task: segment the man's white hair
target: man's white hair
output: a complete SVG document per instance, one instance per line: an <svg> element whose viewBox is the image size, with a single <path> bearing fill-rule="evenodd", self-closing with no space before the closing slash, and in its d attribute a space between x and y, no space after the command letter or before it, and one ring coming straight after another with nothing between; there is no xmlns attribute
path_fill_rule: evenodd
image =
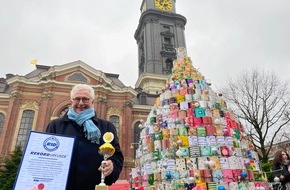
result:
<svg viewBox="0 0 290 190"><path fill-rule="evenodd" d="M93 101L95 97L94 89L90 86L86 84L78 84L76 85L72 88L70 96L71 96L71 100L73 100L73 98L74 98L77 91L85 89L86 90L89 92L90 96L90 97Z"/></svg>

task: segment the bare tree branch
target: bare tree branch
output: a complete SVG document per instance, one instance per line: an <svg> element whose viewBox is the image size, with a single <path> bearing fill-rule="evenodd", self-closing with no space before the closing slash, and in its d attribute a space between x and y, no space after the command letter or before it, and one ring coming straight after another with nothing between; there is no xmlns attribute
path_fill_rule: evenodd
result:
<svg viewBox="0 0 290 190"><path fill-rule="evenodd" d="M247 122L247 131L251 137L255 150L259 150L259 155L262 161L267 161L268 159L269 152L274 142L277 142L278 138L282 139L281 133L290 123L290 96L288 83L279 79L274 73L270 72L268 73L260 69L253 69L250 71L245 71L235 79L228 79L227 86L221 91L228 103L232 105L235 113L239 118ZM283 133L283 138L290 135L286 133Z"/></svg>

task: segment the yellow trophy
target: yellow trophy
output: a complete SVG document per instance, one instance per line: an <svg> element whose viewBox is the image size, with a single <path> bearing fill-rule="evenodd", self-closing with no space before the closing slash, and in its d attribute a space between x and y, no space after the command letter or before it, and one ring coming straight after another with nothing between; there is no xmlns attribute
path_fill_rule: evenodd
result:
<svg viewBox="0 0 290 190"><path fill-rule="evenodd" d="M113 155L115 151L115 149L111 144L112 140L113 142L114 137L113 133L109 132L107 132L103 135L103 139L105 143L99 148L99 153L103 155L104 159L101 164L101 183L98 185L96 185L95 190L108 190L108 186L104 183L105 179L104 172L103 174L103 169L106 165L107 163L107 159Z"/></svg>

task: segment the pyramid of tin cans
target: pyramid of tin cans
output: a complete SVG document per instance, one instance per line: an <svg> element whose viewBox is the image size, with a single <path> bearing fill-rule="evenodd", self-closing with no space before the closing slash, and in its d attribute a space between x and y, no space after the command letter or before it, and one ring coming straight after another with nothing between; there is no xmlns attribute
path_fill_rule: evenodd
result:
<svg viewBox="0 0 290 190"><path fill-rule="evenodd" d="M250 142L244 128L234 114L227 106L225 101L220 93L216 93L211 89L210 85L200 73L193 67L191 59L187 56L186 49L181 47L177 49L177 58L173 63L172 73L168 80L162 93L157 99L148 116L146 121L142 123L139 146L136 152L136 167L132 171L133 186L137 189L152 189L167 190L178 189L218 190L229 189L234 190L269 189L265 174L261 171L260 164L257 153L253 150L253 146Z"/></svg>

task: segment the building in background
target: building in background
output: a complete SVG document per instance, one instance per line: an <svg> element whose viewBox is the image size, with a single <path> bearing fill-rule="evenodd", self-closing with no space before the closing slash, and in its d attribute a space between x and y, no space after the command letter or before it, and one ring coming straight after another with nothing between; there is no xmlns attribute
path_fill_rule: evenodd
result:
<svg viewBox="0 0 290 190"><path fill-rule="evenodd" d="M5 80L1 79L0 107L1 123L1 131L0 146L1 158L5 157L17 146L24 147L28 136L31 130L44 131L48 123L53 119L62 116L67 110L70 105L70 91L75 84L80 83L85 83L91 85L95 91L94 107L99 117L109 120L114 123L120 139L120 143L124 152L129 152L128 140L133 138L133 134L127 131L132 131L132 124L138 120L135 114L139 117L140 114L134 111L134 105L139 103L133 101L137 94L135 90L126 86L118 79L118 75L110 73L104 73L91 67L82 61L53 66L46 66L36 65L36 69L25 76L9 75ZM127 169L132 161L131 156L125 154L126 160L124 167L124 177Z"/></svg>
<svg viewBox="0 0 290 190"><path fill-rule="evenodd" d="M146 119L151 107L160 93L160 89L164 87L165 82L171 73L172 63L175 58L175 48L180 47L185 47L184 29L186 22L186 18L176 13L175 4L175 0L165 0L162 4L157 0L144 0L141 4L141 14L138 26L134 36L137 42L138 54L138 61L136 61L136 70L139 74L134 88L124 85L119 79L119 74L106 73L90 66L89 64L79 61L52 66L36 65L36 69L29 73L23 76L11 74L7 74L5 78L0 78L0 162L18 146L24 147L28 137L30 130L44 131L47 125L51 120L62 116L67 110L70 105L70 91L75 84L80 83L90 84L95 89L95 96L94 107L99 117L105 119L110 120L116 127L125 159L124 167L120 179L129 179L129 174L134 164L134 152L130 148L131 143L138 143L140 131L139 124Z"/></svg>
<svg viewBox="0 0 290 190"><path fill-rule="evenodd" d="M269 160L273 160L275 156L276 151L281 150L286 151L290 156L290 140L287 140L273 144L269 153ZM265 148L268 149L268 147Z"/></svg>

